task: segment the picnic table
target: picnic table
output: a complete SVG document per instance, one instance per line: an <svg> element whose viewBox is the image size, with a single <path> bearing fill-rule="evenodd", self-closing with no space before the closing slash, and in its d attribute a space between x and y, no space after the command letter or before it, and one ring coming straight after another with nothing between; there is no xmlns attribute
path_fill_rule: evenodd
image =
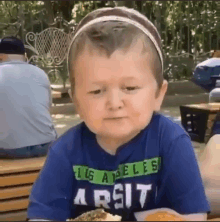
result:
<svg viewBox="0 0 220 222"><path fill-rule="evenodd" d="M204 103L202 104L196 104L184 105L180 106L181 119L181 123L182 125L189 134L192 140L195 141L203 143L203 142L207 142L208 139L211 132L212 127L214 123L215 118L218 112L220 112L220 103Z"/></svg>
<svg viewBox="0 0 220 222"><path fill-rule="evenodd" d="M37 158L9 160L4 159L0 159L0 221L25 221L26 217L26 211L28 206L29 200L28 201L29 196L32 186L45 162L46 157L37 157Z"/></svg>

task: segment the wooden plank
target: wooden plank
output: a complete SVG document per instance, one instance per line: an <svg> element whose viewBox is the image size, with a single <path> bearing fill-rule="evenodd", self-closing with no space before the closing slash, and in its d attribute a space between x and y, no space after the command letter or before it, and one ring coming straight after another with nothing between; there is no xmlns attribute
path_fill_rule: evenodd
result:
<svg viewBox="0 0 220 222"><path fill-rule="evenodd" d="M214 121L212 120L210 121L209 119L207 122L207 128L210 128L208 129L212 128L212 127L214 123Z"/></svg>
<svg viewBox="0 0 220 222"><path fill-rule="evenodd" d="M208 120L213 121L215 120L217 114L210 114L208 118Z"/></svg>
<svg viewBox="0 0 220 222"><path fill-rule="evenodd" d="M0 187L11 186L23 184L34 183L34 182L36 179L39 173L39 172L35 173L27 174L16 175L4 176L0 178Z"/></svg>
<svg viewBox="0 0 220 222"><path fill-rule="evenodd" d="M32 187L32 185L28 185L28 186L21 187L9 188L4 188L0 190L0 200L2 200L12 198L18 197L27 196L29 195Z"/></svg>
<svg viewBox="0 0 220 222"><path fill-rule="evenodd" d="M4 201L0 202L0 211L1 213L4 212L16 210L27 209L29 203L29 199L27 198L25 199L14 200Z"/></svg>
<svg viewBox="0 0 220 222"><path fill-rule="evenodd" d="M71 87L71 85L70 84L66 84L65 89L62 84L58 85L59 84L51 84L51 86L53 89L52 90L54 91L63 93L68 92L68 91Z"/></svg>
<svg viewBox="0 0 220 222"><path fill-rule="evenodd" d="M220 221L220 212L218 215L213 215L212 214L210 215L209 213L208 217L208 221Z"/></svg>
<svg viewBox="0 0 220 222"><path fill-rule="evenodd" d="M209 136L211 133L211 129L210 128L206 130L205 135L205 136Z"/></svg>
<svg viewBox="0 0 220 222"><path fill-rule="evenodd" d="M212 219L208 219L207 221L220 221L220 217Z"/></svg>
<svg viewBox="0 0 220 222"><path fill-rule="evenodd" d="M1 215L0 216L0 221L25 221L27 217L27 211L25 210L23 211L16 212L10 213L5 213Z"/></svg>
<svg viewBox="0 0 220 222"><path fill-rule="evenodd" d="M36 157L38 158L21 159L11 160L1 159L0 162L0 174L5 174L19 172L31 171L36 170L40 170L43 166L46 159L46 157Z"/></svg>
<svg viewBox="0 0 220 222"><path fill-rule="evenodd" d="M205 110L216 111L220 110L220 103L205 103L201 104L195 104L183 105L183 107L194 108L201 109Z"/></svg>
<svg viewBox="0 0 220 222"><path fill-rule="evenodd" d="M61 98L61 94L63 93L60 92L52 91L52 98Z"/></svg>

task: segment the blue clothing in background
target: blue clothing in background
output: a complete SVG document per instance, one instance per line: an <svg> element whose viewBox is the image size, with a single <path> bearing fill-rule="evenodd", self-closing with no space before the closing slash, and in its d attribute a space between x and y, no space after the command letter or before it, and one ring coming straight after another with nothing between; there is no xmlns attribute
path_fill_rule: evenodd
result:
<svg viewBox="0 0 220 222"><path fill-rule="evenodd" d="M190 138L183 128L173 122L160 114L154 114L151 121L147 127L140 132L137 136L127 143L119 147L115 155L112 155L104 151L98 144L94 133L89 130L84 122L72 128L55 141L50 149L44 166L38 178L33 186L30 196L30 202L27 213L28 219L44 219L64 221L69 218L74 218L87 211L100 207L104 207L106 211L115 214L122 216L122 221L135 221L134 212L136 212L164 207L173 209L181 214L204 213L210 211L209 203L206 198L203 185L198 166Z"/></svg>
<svg viewBox="0 0 220 222"><path fill-rule="evenodd" d="M219 76L220 74L220 58L211 58L202 62L197 65L194 71L193 76L191 80L197 85L201 87L205 90L209 92L213 90L216 86L216 84L215 80L213 80L212 81L211 76Z"/></svg>
<svg viewBox="0 0 220 222"><path fill-rule="evenodd" d="M11 149L6 149L0 148L0 158L3 159L14 159L38 157L46 156L49 148L52 143L52 142L44 144L29 146L23 148Z"/></svg>

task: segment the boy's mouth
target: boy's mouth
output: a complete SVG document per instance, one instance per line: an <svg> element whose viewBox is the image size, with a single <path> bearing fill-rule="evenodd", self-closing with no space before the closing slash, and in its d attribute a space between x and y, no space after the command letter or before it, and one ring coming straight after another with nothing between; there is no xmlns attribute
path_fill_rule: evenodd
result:
<svg viewBox="0 0 220 222"><path fill-rule="evenodd" d="M116 120L121 119L126 117L113 117L111 118L106 118L106 120Z"/></svg>

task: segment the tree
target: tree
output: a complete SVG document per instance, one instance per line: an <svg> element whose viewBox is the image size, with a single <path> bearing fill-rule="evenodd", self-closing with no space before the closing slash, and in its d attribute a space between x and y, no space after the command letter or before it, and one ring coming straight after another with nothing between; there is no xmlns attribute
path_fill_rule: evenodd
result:
<svg viewBox="0 0 220 222"><path fill-rule="evenodd" d="M16 35L19 37L24 38L25 34L30 31L37 32L41 31L49 26L53 26L60 27L59 24L55 24L55 19L58 15L63 17L68 22L78 23L81 19L94 9L112 6L125 6L129 8L134 8L145 15L157 27L161 35L165 57L169 59L175 56L182 56L185 52L192 59L196 59L199 55L207 53L213 49L219 49L220 45L220 24L219 20L220 2L218 1L129 1L76 1L72 0L66 1L55 1L49 0L47 1L0 1L0 38L6 35Z"/></svg>
<svg viewBox="0 0 220 222"><path fill-rule="evenodd" d="M135 2L134 1L130 1L126 0L128 1L118 1L116 2L117 6L124 6L130 8L134 8L135 4Z"/></svg>

